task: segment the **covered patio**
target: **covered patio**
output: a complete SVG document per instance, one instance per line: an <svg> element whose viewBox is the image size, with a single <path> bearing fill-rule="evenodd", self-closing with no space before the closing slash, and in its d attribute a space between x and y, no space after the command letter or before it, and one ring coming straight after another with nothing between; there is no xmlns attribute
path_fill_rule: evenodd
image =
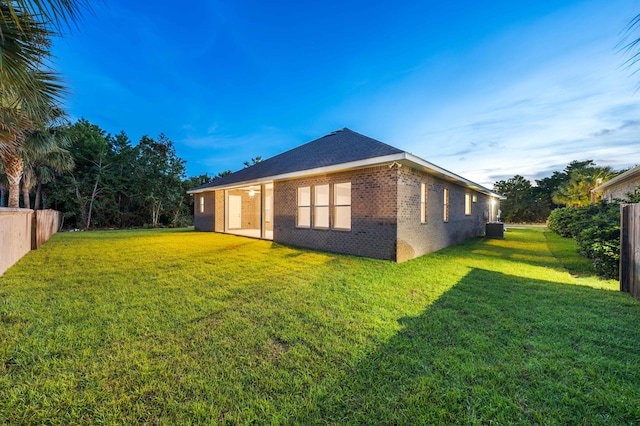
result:
<svg viewBox="0 0 640 426"><path fill-rule="evenodd" d="M256 238L273 240L273 183L258 184L234 188L225 190L225 232L232 234Z"/></svg>

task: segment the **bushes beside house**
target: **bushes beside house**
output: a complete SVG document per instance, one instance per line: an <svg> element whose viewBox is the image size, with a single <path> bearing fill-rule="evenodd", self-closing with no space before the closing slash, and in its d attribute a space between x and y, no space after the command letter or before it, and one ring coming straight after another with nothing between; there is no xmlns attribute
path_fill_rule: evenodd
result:
<svg viewBox="0 0 640 426"><path fill-rule="evenodd" d="M554 210L550 215L548 220L549 228L560 236L573 238L578 242L580 254L592 260L595 271L600 275L611 278L617 277L619 273L620 227L620 208L618 203L609 203L601 202L596 204L582 207L567 207Z"/></svg>

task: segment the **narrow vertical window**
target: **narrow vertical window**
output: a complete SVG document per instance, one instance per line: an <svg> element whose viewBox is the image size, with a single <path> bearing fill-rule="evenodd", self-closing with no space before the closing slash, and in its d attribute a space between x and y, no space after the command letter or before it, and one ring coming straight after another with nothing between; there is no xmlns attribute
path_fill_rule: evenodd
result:
<svg viewBox="0 0 640 426"><path fill-rule="evenodd" d="M425 223L427 222L428 214L428 195L427 190L428 192L428 187L425 183L421 183L421 202L420 206L421 216L421 223Z"/></svg>
<svg viewBox="0 0 640 426"><path fill-rule="evenodd" d="M316 228L329 228L329 184L326 185L316 185L314 188L314 204L313 227Z"/></svg>
<svg viewBox="0 0 640 426"><path fill-rule="evenodd" d="M311 221L311 194L310 187L299 187L297 195L297 227L310 227Z"/></svg>
<svg viewBox="0 0 640 426"><path fill-rule="evenodd" d="M272 220L272 197L269 195L265 195L265 222L271 222Z"/></svg>
<svg viewBox="0 0 640 426"><path fill-rule="evenodd" d="M203 195L200 195L199 200L199 209L200 213L204 213L205 207L205 199Z"/></svg>
<svg viewBox="0 0 640 426"><path fill-rule="evenodd" d="M443 213L444 213L443 217L445 223L449 221L449 191L446 187L444 190Z"/></svg>
<svg viewBox="0 0 640 426"><path fill-rule="evenodd" d="M474 194L472 197L472 202L475 203L477 202L477 195Z"/></svg>
<svg viewBox="0 0 640 426"><path fill-rule="evenodd" d="M351 182L343 183L334 184L334 216L333 225L334 229L351 230Z"/></svg>
<svg viewBox="0 0 640 426"><path fill-rule="evenodd" d="M472 206L471 201L471 194L467 193L465 193L465 215L471 215Z"/></svg>

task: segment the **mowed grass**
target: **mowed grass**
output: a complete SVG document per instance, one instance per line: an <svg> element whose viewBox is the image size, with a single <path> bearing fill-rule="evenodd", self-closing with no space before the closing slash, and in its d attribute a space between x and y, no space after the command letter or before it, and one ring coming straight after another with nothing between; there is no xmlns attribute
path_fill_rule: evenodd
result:
<svg viewBox="0 0 640 426"><path fill-rule="evenodd" d="M573 275L564 268L576 262L566 242L548 236L544 229L513 229L504 240L475 239L402 264L298 249L247 238L182 230L120 231L58 234L40 249L29 254L0 278L0 424L489 424L638 424L640 416L640 303L617 289L619 284L582 273Z"/></svg>

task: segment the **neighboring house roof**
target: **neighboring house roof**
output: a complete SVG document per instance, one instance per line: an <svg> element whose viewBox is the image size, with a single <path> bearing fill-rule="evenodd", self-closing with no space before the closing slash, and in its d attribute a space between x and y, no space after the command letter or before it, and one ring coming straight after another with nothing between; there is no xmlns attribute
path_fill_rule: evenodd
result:
<svg viewBox="0 0 640 426"><path fill-rule="evenodd" d="M625 172L596 187L591 190L591 192L596 194L615 186L626 181L634 179L640 179L640 166L638 166Z"/></svg>
<svg viewBox="0 0 640 426"><path fill-rule="evenodd" d="M418 169L422 169L442 178L499 198L504 197L466 179L399 149L353 131L347 128L343 128L327 135L238 171L188 191L193 194L218 189L273 180L299 177L306 175L325 173L374 165L376 164L397 162Z"/></svg>

